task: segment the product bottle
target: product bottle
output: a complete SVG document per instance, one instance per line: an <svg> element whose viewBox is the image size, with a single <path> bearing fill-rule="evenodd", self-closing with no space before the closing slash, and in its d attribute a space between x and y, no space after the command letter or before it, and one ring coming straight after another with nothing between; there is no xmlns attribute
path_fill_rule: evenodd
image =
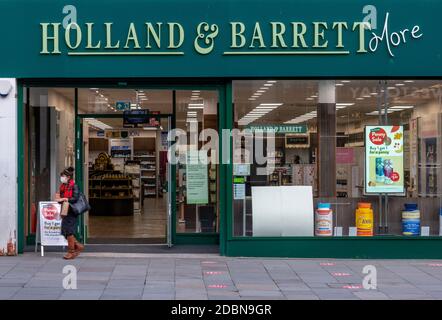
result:
<svg viewBox="0 0 442 320"><path fill-rule="evenodd" d="M381 183L385 182L384 181L384 163L382 158L377 158L375 159L376 163L376 169L375 167L376 176L376 182Z"/></svg>
<svg viewBox="0 0 442 320"><path fill-rule="evenodd" d="M384 183L387 184L392 184L391 175L392 177L393 169L392 162L390 159L386 159L385 161L384 159L384 173L385 179Z"/></svg>
<svg viewBox="0 0 442 320"><path fill-rule="evenodd" d="M405 207L403 212L402 213L402 223L403 235L410 236L419 236L420 234L420 212L418 209L418 205L415 203L407 203L403 206Z"/></svg>
<svg viewBox="0 0 442 320"><path fill-rule="evenodd" d="M333 212L331 208L331 204L329 203L319 203L316 211L315 220L315 235L318 236L332 236L333 234Z"/></svg>
<svg viewBox="0 0 442 320"><path fill-rule="evenodd" d="M356 220L357 236L373 236L373 222L374 220L373 215L373 211L371 208L371 204L362 202L358 203L358 207L356 211Z"/></svg>

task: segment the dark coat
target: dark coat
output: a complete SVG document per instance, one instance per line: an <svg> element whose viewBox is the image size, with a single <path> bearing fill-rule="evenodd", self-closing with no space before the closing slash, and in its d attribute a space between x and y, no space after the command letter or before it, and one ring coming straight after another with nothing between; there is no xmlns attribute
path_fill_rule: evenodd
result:
<svg viewBox="0 0 442 320"><path fill-rule="evenodd" d="M63 217L62 221L61 230L62 235L66 238L71 235L74 235L76 231L77 222L78 218L76 214L75 214L70 206L69 205L68 215L64 217ZM79 189L77 185L75 184L73 188L72 197L68 199L68 203L72 204L78 201L79 195Z"/></svg>

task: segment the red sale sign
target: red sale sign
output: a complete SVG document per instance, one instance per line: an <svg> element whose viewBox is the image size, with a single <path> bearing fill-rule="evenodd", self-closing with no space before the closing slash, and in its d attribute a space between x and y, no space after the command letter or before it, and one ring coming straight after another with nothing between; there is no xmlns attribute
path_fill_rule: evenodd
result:
<svg viewBox="0 0 442 320"><path fill-rule="evenodd" d="M381 145L384 143L385 139L387 136L387 134L384 129L380 128L375 128L370 130L369 138L372 143L376 145Z"/></svg>

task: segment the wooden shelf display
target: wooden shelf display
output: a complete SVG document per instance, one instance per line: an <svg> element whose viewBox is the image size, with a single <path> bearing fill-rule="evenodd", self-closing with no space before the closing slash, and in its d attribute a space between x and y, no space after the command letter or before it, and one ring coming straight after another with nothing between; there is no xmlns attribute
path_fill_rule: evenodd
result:
<svg viewBox="0 0 442 320"><path fill-rule="evenodd" d="M157 145L157 141L156 137L134 137L134 154L133 158L140 162L140 175L142 189L141 193L142 197L158 197L158 164Z"/></svg>
<svg viewBox="0 0 442 320"><path fill-rule="evenodd" d="M129 215L133 214L134 199L132 185L132 178L116 171L104 173L96 172L92 172L89 182L89 197L91 208L90 215L110 216Z"/></svg>

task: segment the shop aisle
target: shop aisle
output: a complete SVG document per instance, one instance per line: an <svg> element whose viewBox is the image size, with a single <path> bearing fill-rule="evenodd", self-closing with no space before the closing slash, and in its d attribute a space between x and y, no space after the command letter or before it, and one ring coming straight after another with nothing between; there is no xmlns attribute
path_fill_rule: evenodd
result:
<svg viewBox="0 0 442 320"><path fill-rule="evenodd" d="M166 224L167 220L165 199L161 198L146 198L144 202L143 214L127 216L89 216L89 242L98 243L102 242L106 243L116 239L122 240L125 243L131 243L131 239L137 240L144 239L143 243L165 243L166 235Z"/></svg>

